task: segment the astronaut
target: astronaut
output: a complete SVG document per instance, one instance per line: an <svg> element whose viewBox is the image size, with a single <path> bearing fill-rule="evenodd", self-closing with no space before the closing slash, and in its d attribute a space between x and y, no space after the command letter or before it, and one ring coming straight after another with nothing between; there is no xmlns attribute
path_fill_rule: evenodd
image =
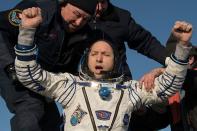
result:
<svg viewBox="0 0 197 131"><path fill-rule="evenodd" d="M64 109L65 119L65 125L64 130L69 131L93 131L103 131L107 130L120 131L127 131L131 113L139 108L143 105L151 104L161 102L174 94L181 88L184 81L187 70L189 51L192 49L189 43L192 33L192 25L188 23L179 21L175 23L172 32L176 37L178 42L175 53L168 59L166 61L167 65L168 65L163 74L156 78L154 84L154 88L147 93L143 83L142 86L138 81L132 80L127 80L124 76L121 64L121 56L117 50L115 42L103 32L97 31L92 33L93 35L89 41L89 47L82 58L79 67L79 77L68 73L59 73L57 74L49 72L43 69L36 60L37 55L38 55L36 43L33 42L36 26L26 26L24 27L23 15L34 17L36 13L40 14L39 10L36 12L29 12L21 15L22 23L19 30L18 43L15 47L16 56L15 65L17 76L20 82L26 87L42 95L50 97L61 104ZM40 21L39 18L35 18Z"/></svg>

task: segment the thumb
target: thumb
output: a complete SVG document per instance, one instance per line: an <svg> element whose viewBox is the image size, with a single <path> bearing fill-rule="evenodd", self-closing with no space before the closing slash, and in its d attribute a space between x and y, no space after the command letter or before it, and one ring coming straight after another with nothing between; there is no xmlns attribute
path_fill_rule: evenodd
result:
<svg viewBox="0 0 197 131"><path fill-rule="evenodd" d="M144 77L145 76L141 77L139 81L140 89L141 89L144 81Z"/></svg>
<svg viewBox="0 0 197 131"><path fill-rule="evenodd" d="M22 13L19 13L19 18L22 19Z"/></svg>

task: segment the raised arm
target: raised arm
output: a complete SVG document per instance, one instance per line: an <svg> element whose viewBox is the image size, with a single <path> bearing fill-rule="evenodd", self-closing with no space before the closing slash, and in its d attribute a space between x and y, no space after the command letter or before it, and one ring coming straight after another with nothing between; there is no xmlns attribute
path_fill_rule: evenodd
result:
<svg viewBox="0 0 197 131"><path fill-rule="evenodd" d="M176 37L178 43L176 49L175 53L171 55L170 59L166 60L168 65L166 69L163 74L156 78L154 84L154 89L153 89L148 92L146 90L143 83L142 88L136 88L130 93L135 94L137 94L141 101L140 105L141 104L152 104L166 99L174 94L181 88L184 81L187 70L188 64L188 58L189 52L191 49L191 45L190 47L189 42L191 38L192 32L192 28L191 24L184 22L177 21L174 26L172 30L173 35Z"/></svg>
<svg viewBox="0 0 197 131"><path fill-rule="evenodd" d="M190 41L192 34L192 25L188 23L183 21L184 22L177 21L172 29L172 33L175 37L177 40L178 44L177 44L175 53L171 55L170 59L168 60L166 60L167 66L167 67L163 74L158 77L155 81L155 91L157 92L157 96L161 99L166 99L174 94L181 88L185 78L188 66L188 59L189 53L191 49Z"/></svg>
<svg viewBox="0 0 197 131"><path fill-rule="evenodd" d="M36 61L37 53L37 48L35 44L34 43L34 35L36 31L36 29L42 21L41 12L42 11L38 8L32 7L34 8L29 8L23 11L21 15L20 14L21 20L21 25L19 30L18 43L15 48L16 56L17 56L15 60L15 67L18 79L24 86L40 94L50 97L65 106L67 105L74 95L75 91L76 90L74 80L75 82L75 77L71 75L66 73L62 74L58 74L51 73L42 69L38 63Z"/></svg>

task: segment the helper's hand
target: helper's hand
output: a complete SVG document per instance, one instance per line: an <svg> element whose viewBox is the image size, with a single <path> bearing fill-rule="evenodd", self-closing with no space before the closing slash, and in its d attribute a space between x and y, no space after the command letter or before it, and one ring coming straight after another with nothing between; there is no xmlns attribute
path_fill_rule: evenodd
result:
<svg viewBox="0 0 197 131"><path fill-rule="evenodd" d="M162 74L163 73L165 69L163 68L157 68L153 70L146 74L140 79L140 84L142 85L143 83L146 90L147 91L149 92L150 91L154 88L154 82L155 78ZM142 87L141 85L140 87Z"/></svg>
<svg viewBox="0 0 197 131"><path fill-rule="evenodd" d="M179 43L183 44L184 46L188 46L189 44L189 42L191 38L192 34L192 26L191 24L184 21L176 21L176 22L172 30L173 37L174 35L175 37Z"/></svg>
<svg viewBox="0 0 197 131"><path fill-rule="evenodd" d="M26 28L34 28L38 27L41 22L42 22L41 9L37 7L31 7L33 8L29 8L24 10L23 11L20 15L21 21L21 27Z"/></svg>

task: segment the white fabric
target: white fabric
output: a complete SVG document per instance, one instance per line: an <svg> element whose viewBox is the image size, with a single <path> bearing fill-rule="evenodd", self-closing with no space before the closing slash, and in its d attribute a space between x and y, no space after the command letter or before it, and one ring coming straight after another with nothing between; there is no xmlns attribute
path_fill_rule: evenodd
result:
<svg viewBox="0 0 197 131"><path fill-rule="evenodd" d="M166 99L171 96L180 89L184 81L185 75L186 75L187 65L182 65L173 61L170 58L168 61L168 66L165 72L157 78L155 80L155 88L150 92L145 91L144 87L140 88L138 81L133 80L123 83L127 88L119 90L114 88L110 88L111 92L111 99L107 100L101 99L98 92L100 88L99 83L94 86L88 87L90 86L85 87L88 97L90 105L96 125L97 130L107 130L111 125L114 116L115 110L121 94L121 90L125 91L124 92L123 98L120 104L120 107L118 111L117 117L112 128L113 131L127 131L128 124L125 125L123 121L126 114L130 115L133 111L139 108L142 104L145 105L154 104ZM82 90L82 86L76 82L80 82L79 77L66 73L56 74L48 72L42 69L38 63L34 60L30 61L19 61L16 57L15 66L18 78L26 87L42 95L47 96L55 100L60 103L64 108L65 116L65 131L93 131L93 127L91 122L90 117L84 97ZM99 120L97 117L95 112L99 110L103 110L111 113L110 120ZM71 122L72 115L77 116L79 121L76 125L72 125ZM104 126L107 128L97 128L100 126ZM83 113L83 115L79 115L75 115L78 113Z"/></svg>
<svg viewBox="0 0 197 131"><path fill-rule="evenodd" d="M82 91L82 86L77 85L74 81L79 81L78 77L66 73L64 74L58 74L58 75L47 72L40 69L40 66L31 71L33 78L44 87L45 87L45 91L36 91L43 95L48 96L54 99L59 102L64 106L65 110L66 121L65 126L65 131L70 131L68 130L75 131L82 131L93 130L86 104L84 98ZM128 125L124 126L123 119L125 114L130 114L135 109L139 108L142 104L146 104L155 103L161 100L157 97L157 93L165 90L165 87L169 87L172 81L173 77L166 75L162 75L155 80L155 87L152 93L144 91L144 88L140 89L138 81L130 81L123 84L128 85L128 88L124 89L124 95L120 107L119 112L113 127L113 131L121 131L126 130L127 126ZM86 92L87 90L88 97L95 121L97 126L104 125L110 127L114 114L115 109L121 93L119 90L112 88L112 97L110 101L106 101L101 99L98 93L99 87L86 87ZM171 61L172 66L174 64L175 67L167 69L168 73L174 76L179 74L180 79L175 79L172 84L171 88L164 92L165 98L172 95L174 93L181 87L184 77L186 70L184 70L184 66L176 65L176 64ZM27 87L34 91L39 87L33 82L28 73L26 68L16 68L19 80ZM77 108L77 106L80 106L80 109L87 113L83 118L82 116L81 122L75 126L72 126L70 123L71 116ZM112 113L110 119L106 121L98 120L95 113L96 110L103 110L108 111ZM16 60L16 65L21 67L20 62ZM176 68L179 66L182 71L179 72ZM25 62L21 63L26 67ZM164 81L168 81L167 83L163 82ZM160 84L161 81L164 85Z"/></svg>

